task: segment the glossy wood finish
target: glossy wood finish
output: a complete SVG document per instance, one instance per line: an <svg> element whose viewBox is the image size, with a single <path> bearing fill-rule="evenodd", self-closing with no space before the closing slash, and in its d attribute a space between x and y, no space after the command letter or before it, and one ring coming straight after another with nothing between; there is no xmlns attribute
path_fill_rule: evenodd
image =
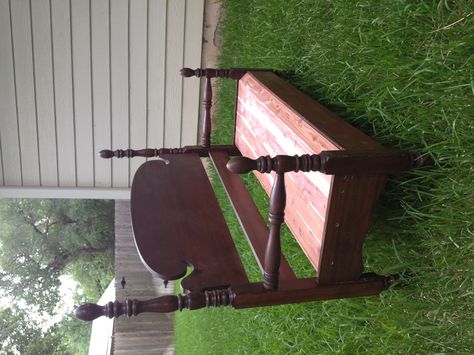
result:
<svg viewBox="0 0 474 355"><path fill-rule="evenodd" d="M189 265L194 267L193 272L182 281L182 286L185 290L198 292L207 289L247 282L247 278L229 231L205 171L197 154L183 154L179 155L163 155L163 159L170 160L167 165L160 161L150 161L142 165L137 172L133 181L131 196L131 210L135 241L141 258L147 268L153 273L165 280L173 280L184 276Z"/></svg>
<svg viewBox="0 0 474 355"><path fill-rule="evenodd" d="M208 78L228 78L238 80L247 72L247 69L232 68L230 69L221 69L207 68L203 69L199 68L195 69L188 68L184 67L186 68L182 68L180 72L182 76L188 78L194 76L199 78L203 77Z"/></svg>
<svg viewBox="0 0 474 355"><path fill-rule="evenodd" d="M230 173L226 167L226 164L229 160L229 155L224 151L212 151L210 155L215 168L225 189L239 221L252 249L262 273L264 272L265 251L269 235L269 229L265 221L256 206L242 180L237 174ZM280 280L287 281L295 280L296 276L283 255L281 255L279 274Z"/></svg>
<svg viewBox="0 0 474 355"><path fill-rule="evenodd" d="M211 139L212 121L211 117L212 103L212 95L213 97L211 78L230 78L237 80L244 76L245 70L235 69L217 69L209 68L203 69L197 68L199 69L182 68L180 72L182 76L188 78L194 76L199 78L203 77L206 79L205 84L203 103L204 112L201 145L204 147L209 148L211 144Z"/></svg>
<svg viewBox="0 0 474 355"><path fill-rule="evenodd" d="M151 272L167 280L182 277L190 265L195 270L181 283L187 294L160 297L147 301L128 300L101 306L90 304L81 306L76 313L79 318L89 320L102 315L114 317L124 314L129 316L145 312L171 312L176 310L231 305L236 308L242 308L375 295L386 289L398 275L384 276L363 273L362 250L364 239L370 225L372 209L390 173L433 163L417 154L385 149L313 100L295 89L273 73L260 71L245 74L244 70L182 69L183 76L204 76L208 82L214 77L228 77L239 80L235 132L235 147L210 146L210 138L201 145L173 150L105 151L103 157L140 155L150 157L162 156L169 164L154 160L145 164L137 172L132 188L132 215L136 244L143 262ZM263 282L249 283L199 157L207 155L211 157L264 274ZM284 219L318 272L318 278L297 279L281 253L280 229ZM269 229L265 223L238 174L258 170L257 176L267 191L273 186L270 198ZM241 155L245 155L229 161L229 154Z"/></svg>
<svg viewBox="0 0 474 355"><path fill-rule="evenodd" d="M396 150L382 149L377 150L367 150L353 151L349 150L329 151L323 151L319 154L306 154L298 156L278 155L275 157L265 156L261 156L256 159L252 159L247 157L237 157L230 160L227 164L227 168L232 172L238 174L248 173L254 170L263 173L269 173L273 171L277 173L296 172L319 172L330 175L342 174L361 175L365 175L385 173L390 173L408 170L414 167L420 167L432 164L429 159L423 159L419 154Z"/></svg>
<svg viewBox="0 0 474 355"><path fill-rule="evenodd" d="M183 295L167 295L144 301L130 300L110 302L103 306L89 303L82 305L75 310L75 315L79 320L90 321L102 316L110 318L116 318L124 315L129 317L138 315L145 312L166 313L186 309L192 310L211 307L232 306L237 309L244 308L268 306L295 303L359 297L376 295L388 288L393 281L398 279L398 275L381 276L374 274L363 274L361 278L357 280L328 285L320 285L318 278L308 278L282 282L277 290L267 290L263 283L245 283L228 288L205 291L201 293L190 293Z"/></svg>
<svg viewBox="0 0 474 355"><path fill-rule="evenodd" d="M211 143L211 120L212 98L212 86L210 77L206 77L205 90L203 102L204 112L203 124L203 128L201 144L204 147L209 147Z"/></svg>
<svg viewBox="0 0 474 355"><path fill-rule="evenodd" d="M235 309L244 308L268 306L295 303L327 300L377 295L384 290L388 288L392 280L396 279L398 275L384 277L372 274L360 279L349 282L327 285L320 285L317 278L309 279L303 279L287 283L282 282L278 290L273 291L269 290L265 290L262 283L247 284L245 285L232 287L231 290L234 294L232 305Z"/></svg>
<svg viewBox="0 0 474 355"><path fill-rule="evenodd" d="M326 174L342 174L363 175L387 173L392 173L432 165L433 161L429 158L424 158L418 153L407 152L398 150L381 149L375 150L353 150L327 151L320 153L321 165L320 171Z"/></svg>
<svg viewBox="0 0 474 355"><path fill-rule="evenodd" d="M380 174L378 175L336 175L332 182L327 215L323 233L324 237L321 249L321 256L317 267L320 284L329 284L344 281L357 280L363 272L362 255L362 249L364 240L371 223L373 208L387 180L387 175Z"/></svg>
<svg viewBox="0 0 474 355"><path fill-rule="evenodd" d="M270 196L270 205L268 217L270 225L269 237L268 240L265 253L264 270L264 276L263 285L265 289L276 290L278 286L279 278L279 272L281 253L281 226L284 221L284 214L286 203L286 195L284 173L278 173Z"/></svg>
<svg viewBox="0 0 474 355"><path fill-rule="evenodd" d="M230 305L233 301L234 297L234 293L229 289L218 289L201 292L191 293L181 295L166 295L143 301L135 299L128 299L123 302L117 301L108 303L102 306L96 304L88 303L79 306L75 311L76 318L86 321L91 321L99 317L104 316L111 318L117 318L123 315L130 317L139 315L139 314L148 312L157 313L167 313L185 309L193 310L208 307L218 307Z"/></svg>
<svg viewBox="0 0 474 355"><path fill-rule="evenodd" d="M239 174L247 173L253 170L259 171L261 173L269 173L273 171L279 174L293 171L294 172L303 171L301 172L317 171L321 170L321 156L326 152L323 152L319 155L315 154L311 155L307 154L299 156L297 155L292 156L284 155L279 155L273 158L269 156L262 156L256 159L252 159L245 157L239 157L231 159L227 164L228 170L234 173Z"/></svg>
<svg viewBox="0 0 474 355"><path fill-rule="evenodd" d="M114 158L122 158L145 157L149 158L158 157L164 154L179 154L196 153L200 155L201 157L208 156L210 152L215 150L224 151L231 155L240 155L239 150L235 146L229 145L215 145L207 148L202 146L186 146L179 148L148 148L136 150L132 149L121 149L111 150L107 149L101 150L99 154L101 158L105 159Z"/></svg>

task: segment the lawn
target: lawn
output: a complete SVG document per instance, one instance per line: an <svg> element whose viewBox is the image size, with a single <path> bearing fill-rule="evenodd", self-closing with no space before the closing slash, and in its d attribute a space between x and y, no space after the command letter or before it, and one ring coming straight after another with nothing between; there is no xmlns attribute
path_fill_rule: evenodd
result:
<svg viewBox="0 0 474 355"><path fill-rule="evenodd" d="M223 41L220 67L272 68L280 72L292 83L386 146L427 153L436 161L434 168L393 175L377 206L373 225L364 247L364 262L367 270L384 274L410 272L402 287L393 288L375 297L243 310L227 308L184 311L175 317L176 354L262 354L381 353L474 352L474 107L474 5L472 1L342 1L224 0L225 16L220 30ZM227 143L231 140L234 90L233 81L221 81L216 103L218 111L212 143ZM220 185L216 181L216 190L251 279L258 280L261 276ZM311 276L314 272L287 230L284 236L284 252L299 276ZM251 175L245 179L264 215L268 200Z"/></svg>

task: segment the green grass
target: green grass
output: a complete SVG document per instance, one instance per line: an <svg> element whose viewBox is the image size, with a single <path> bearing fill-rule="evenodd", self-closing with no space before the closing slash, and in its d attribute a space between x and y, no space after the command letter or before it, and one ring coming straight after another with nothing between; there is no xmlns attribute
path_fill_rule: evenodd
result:
<svg viewBox="0 0 474 355"><path fill-rule="evenodd" d="M404 287L385 291L382 296L245 310L211 309L182 313L176 316L176 354L248 354L391 353L474 352L474 142L474 4L470 1L289 1L223 0L226 15L222 25L223 44L220 67L271 68L282 72L289 81L386 146L425 153L435 158L436 166L428 170L416 170L392 176L375 212L374 224L365 243L364 260L367 270L382 273L410 271L414 274ZM225 143L232 138L233 82L223 80L217 100L218 113L213 142ZM258 279L258 271L221 188L217 186L217 191L251 278ZM284 234L284 251L300 277L315 274L289 234ZM246 180L264 214L267 204L267 198L250 175Z"/></svg>

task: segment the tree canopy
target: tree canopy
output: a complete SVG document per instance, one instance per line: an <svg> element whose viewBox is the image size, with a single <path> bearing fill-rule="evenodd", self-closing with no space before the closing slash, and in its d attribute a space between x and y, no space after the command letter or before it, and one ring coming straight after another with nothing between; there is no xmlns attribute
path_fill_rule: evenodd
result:
<svg viewBox="0 0 474 355"><path fill-rule="evenodd" d="M73 333L80 334L78 329L72 331L68 339L67 331L78 327L74 320L67 318L45 330L30 315L35 312L51 316L57 313L60 300L61 275L71 275L79 284L83 292L74 297L96 302L113 276L114 214L114 202L101 200L65 200L53 199L49 200L29 199L2 199L0 203L0 296L4 301L0 305L0 344L8 346L13 341L16 345L16 350L26 354L38 353L42 346L51 350L58 349L58 353L69 353L65 349L73 347Z"/></svg>

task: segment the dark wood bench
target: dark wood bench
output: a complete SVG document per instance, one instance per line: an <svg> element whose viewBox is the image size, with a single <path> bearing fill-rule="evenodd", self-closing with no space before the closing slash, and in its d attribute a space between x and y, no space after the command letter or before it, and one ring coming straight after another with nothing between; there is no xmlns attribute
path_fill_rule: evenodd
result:
<svg viewBox="0 0 474 355"><path fill-rule="evenodd" d="M387 288L396 275L384 276L363 272L362 249L365 236L370 226L373 207L386 182L388 174L430 164L429 159L423 159L419 154L384 148L317 102L302 93L271 71L235 69L227 70L184 68L181 73L187 77L194 76L206 78L204 103L203 136L201 145L178 148L102 151L103 158L141 156L158 159L145 162L134 176L131 195L132 221L136 245L143 262L150 272L166 281L179 279L186 275L189 266L193 271L181 281L184 294L163 296L149 301L127 300L103 305L85 304L76 309L76 317L89 321L101 315L112 317L137 315L142 312L169 312L177 310L230 305L239 308L375 295ZM250 284L202 163L200 157L210 157L227 193L262 271L262 281ZM211 78L225 77L237 80L234 144L226 146L211 145L211 111L212 99ZM317 271L317 277L298 279L281 252L280 241L280 227L284 221ZM239 175L253 170L270 197L269 225L263 219Z"/></svg>

